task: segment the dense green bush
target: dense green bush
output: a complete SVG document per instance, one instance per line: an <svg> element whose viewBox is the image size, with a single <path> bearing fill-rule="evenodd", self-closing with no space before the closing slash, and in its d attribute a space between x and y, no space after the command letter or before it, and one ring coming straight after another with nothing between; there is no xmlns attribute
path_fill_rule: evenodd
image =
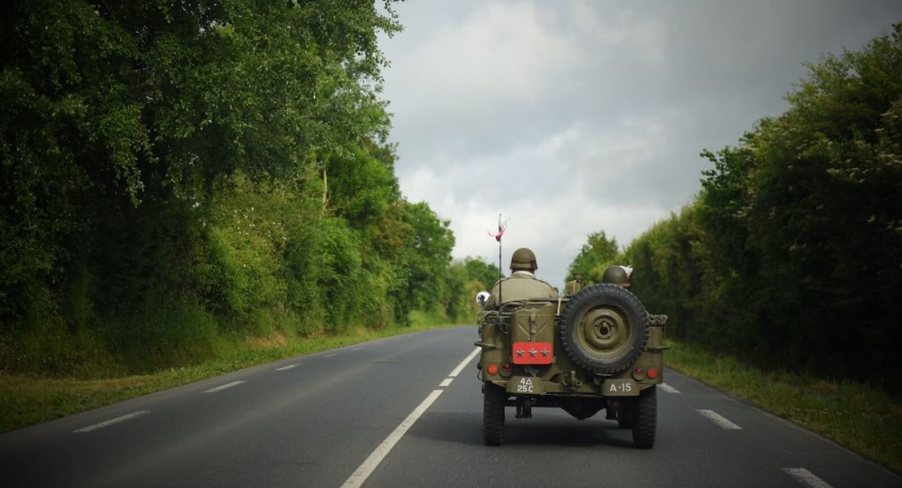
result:
<svg viewBox="0 0 902 488"><path fill-rule="evenodd" d="M656 224L630 244L619 259L635 265L634 289L653 308L672 314L670 332L682 338L734 353L766 366L808 370L827 376L859 378L898 390L902 384L892 372L900 367L896 348L902 341L902 310L895 305L902 293L902 25L896 25L893 33L876 39L861 51L825 57L788 97L790 108L779 117L764 119L741 139L739 146L701 153L714 164L705 174L698 199L679 214Z"/></svg>
<svg viewBox="0 0 902 488"><path fill-rule="evenodd" d="M390 120L379 94L384 58L376 43L379 32L391 34L400 28L389 5L378 7L372 2L337 3L325 0L298 2L186 2L70 0L47 2L12 0L0 9L0 370L62 374L118 373L181 364L212 354L222 338L235 342L252 335L298 336L407 322L413 312L445 317L459 314L449 256L454 242L449 226L424 203L408 203L397 188L393 147L385 142Z"/></svg>

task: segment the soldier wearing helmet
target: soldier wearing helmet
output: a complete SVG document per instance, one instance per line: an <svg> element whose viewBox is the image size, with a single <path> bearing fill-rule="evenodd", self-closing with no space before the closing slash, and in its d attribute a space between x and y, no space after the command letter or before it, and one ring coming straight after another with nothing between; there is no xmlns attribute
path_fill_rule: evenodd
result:
<svg viewBox="0 0 902 488"><path fill-rule="evenodd" d="M535 277L534 271L538 268L535 254L528 248L519 248L512 254L510 266L511 276L501 280L493 287L491 295L487 302L486 308L497 308L500 303L533 299L539 299L558 298L558 293L556 289L546 282Z"/></svg>

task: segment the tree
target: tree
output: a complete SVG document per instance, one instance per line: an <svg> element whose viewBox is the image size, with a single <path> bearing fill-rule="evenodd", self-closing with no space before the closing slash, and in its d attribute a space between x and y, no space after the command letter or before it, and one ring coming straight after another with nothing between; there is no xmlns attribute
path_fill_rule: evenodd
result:
<svg viewBox="0 0 902 488"><path fill-rule="evenodd" d="M568 273L567 280L573 280L577 274L582 275L583 279L592 282L601 282L604 270L608 265L612 264L618 254L619 249L615 238L608 238L603 230L589 234L587 239L587 243L583 245L580 252L568 268Z"/></svg>
<svg viewBox="0 0 902 488"><path fill-rule="evenodd" d="M377 45L378 35L401 29L389 4L382 10L372 2L268 2L240 0L202 2L65 0L57 2L11 0L0 7L0 275L0 333L16 338L0 342L0 368L27 337L58 336L60 344L81 336L99 337L119 351L136 338L128 333L131 318L170 308L231 315L220 320L257 330L253 324L278 322L272 315L295 313L288 295L299 293L335 301L351 321L373 310L377 300L360 294L357 285L376 284L374 293L402 284L384 260L401 253L402 243L390 236L399 225L401 205L385 138L390 120L379 94L384 57ZM280 214L236 220L222 208L236 209L243 202ZM322 205L323 175L335 169L332 207ZM313 281L293 279L302 268ZM183 324L174 322L156 328L178 330ZM324 312L319 320L335 319Z"/></svg>
<svg viewBox="0 0 902 488"><path fill-rule="evenodd" d="M737 353L764 366L779 365L877 381L897 390L901 385L895 377L874 378L873 371L892 371L898 368L898 356L891 345L902 341L898 328L902 315L894 304L902 289L902 134L902 25L898 23L891 34L875 39L861 51L826 57L809 68L809 74L787 98L791 107L778 117L763 119L734 146L703 154L715 167L703 173L702 190L696 202L678 216L657 224L627 247L625 254L637 264L636 278L640 295L646 293L676 318L672 326L682 337Z"/></svg>

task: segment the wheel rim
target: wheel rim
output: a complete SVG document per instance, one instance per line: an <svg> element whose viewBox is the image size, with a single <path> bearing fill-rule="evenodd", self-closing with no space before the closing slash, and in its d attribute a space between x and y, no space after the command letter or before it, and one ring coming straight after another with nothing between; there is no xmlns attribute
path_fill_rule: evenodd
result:
<svg viewBox="0 0 902 488"><path fill-rule="evenodd" d="M576 341L582 346L582 350L592 357L604 360L618 357L629 349L632 331L629 321L620 311L607 307L598 307L587 311L581 318L575 330Z"/></svg>

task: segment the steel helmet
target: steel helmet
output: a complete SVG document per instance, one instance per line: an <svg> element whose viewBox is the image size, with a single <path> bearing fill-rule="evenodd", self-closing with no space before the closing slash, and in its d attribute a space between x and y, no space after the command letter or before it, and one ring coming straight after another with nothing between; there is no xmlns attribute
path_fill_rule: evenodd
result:
<svg viewBox="0 0 902 488"><path fill-rule="evenodd" d="M632 269L624 266L615 265L607 268L604 272L602 282L613 284L626 288L630 288L631 284L631 275Z"/></svg>
<svg viewBox="0 0 902 488"><path fill-rule="evenodd" d="M519 248L512 254L510 268L513 271L521 270L534 271L537 269L537 264L535 254L528 248Z"/></svg>

